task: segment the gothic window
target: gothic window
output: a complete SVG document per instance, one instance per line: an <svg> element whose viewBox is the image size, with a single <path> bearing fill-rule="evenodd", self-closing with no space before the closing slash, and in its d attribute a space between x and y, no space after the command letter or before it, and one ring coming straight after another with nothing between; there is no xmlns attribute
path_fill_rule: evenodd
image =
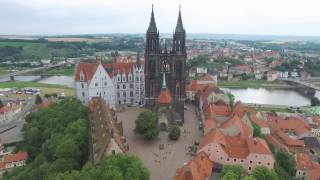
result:
<svg viewBox="0 0 320 180"><path fill-rule="evenodd" d="M180 75L181 74L182 64L179 60L177 63L176 61L175 68L176 75Z"/></svg>
<svg viewBox="0 0 320 180"><path fill-rule="evenodd" d="M81 72L80 77L80 81L84 81L84 76L83 72Z"/></svg>
<svg viewBox="0 0 320 180"><path fill-rule="evenodd" d="M95 83L96 88L98 85L98 83Z"/></svg>
<svg viewBox="0 0 320 180"><path fill-rule="evenodd" d="M133 88L133 84L130 84L130 88Z"/></svg>
<svg viewBox="0 0 320 180"><path fill-rule="evenodd" d="M84 88L84 84L82 82L81 84L82 88Z"/></svg>
<svg viewBox="0 0 320 180"><path fill-rule="evenodd" d="M126 97L126 92L123 92L123 97Z"/></svg>
<svg viewBox="0 0 320 180"><path fill-rule="evenodd" d="M123 89L126 89L126 85L124 83L123 85Z"/></svg>
<svg viewBox="0 0 320 180"><path fill-rule="evenodd" d="M130 91L130 97L133 97L133 91Z"/></svg>
<svg viewBox="0 0 320 180"><path fill-rule="evenodd" d="M170 71L170 64L165 60L160 62L162 63L161 64L160 69L161 73L169 73Z"/></svg>
<svg viewBox="0 0 320 180"><path fill-rule="evenodd" d="M120 97L120 93L118 91L117 95L119 99Z"/></svg>

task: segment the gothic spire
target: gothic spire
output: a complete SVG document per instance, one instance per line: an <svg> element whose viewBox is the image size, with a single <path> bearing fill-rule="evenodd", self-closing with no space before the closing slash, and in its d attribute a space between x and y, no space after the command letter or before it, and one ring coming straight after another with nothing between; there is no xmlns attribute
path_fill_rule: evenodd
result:
<svg viewBox="0 0 320 180"><path fill-rule="evenodd" d="M179 14L177 23L175 31L176 33L179 32L183 32L184 33L185 32L182 21L181 12L181 5L179 5Z"/></svg>
<svg viewBox="0 0 320 180"><path fill-rule="evenodd" d="M158 31L156 25L155 18L154 18L153 3L152 5L152 9L150 21L148 29L148 32L153 32L157 33Z"/></svg>
<svg viewBox="0 0 320 180"><path fill-rule="evenodd" d="M166 89L167 87L166 82L165 73L163 73L162 87L162 89Z"/></svg>

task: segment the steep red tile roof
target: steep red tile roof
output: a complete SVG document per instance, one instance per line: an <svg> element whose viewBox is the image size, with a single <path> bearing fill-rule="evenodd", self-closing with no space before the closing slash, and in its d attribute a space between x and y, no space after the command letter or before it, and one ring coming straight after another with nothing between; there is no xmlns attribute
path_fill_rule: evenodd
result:
<svg viewBox="0 0 320 180"><path fill-rule="evenodd" d="M257 119L256 113L250 113L250 117L252 121L260 127L263 128L267 128L270 127L266 124L267 123L262 120L258 118Z"/></svg>
<svg viewBox="0 0 320 180"><path fill-rule="evenodd" d="M247 142L250 153L263 154L267 154L271 155L272 153L269 148L265 140L260 138L250 138L246 140L248 141Z"/></svg>
<svg viewBox="0 0 320 180"><path fill-rule="evenodd" d="M115 63L103 64L103 67L106 69L111 68L112 72L108 72L111 77L115 76L114 75L114 74L121 73L129 74L130 72L133 73L132 70L133 72L133 67L134 63L132 62L117 62L119 63Z"/></svg>
<svg viewBox="0 0 320 180"><path fill-rule="evenodd" d="M201 81L215 81L211 75L207 74L206 74L199 79Z"/></svg>
<svg viewBox="0 0 320 180"><path fill-rule="evenodd" d="M213 164L209 158L204 152L200 152L194 159L190 161L185 165L181 168L177 169L176 176L173 178L176 180L201 180L210 179L212 172Z"/></svg>
<svg viewBox="0 0 320 180"><path fill-rule="evenodd" d="M28 153L26 152L19 151L18 153L14 154L10 154L4 155L3 160L3 162L9 163L10 162L15 162L27 160L28 156Z"/></svg>
<svg viewBox="0 0 320 180"><path fill-rule="evenodd" d="M216 129L213 129L203 137L202 138L199 145L198 149L200 149L204 147L210 143L214 142L214 141L219 143L225 146L226 146L226 139L224 135L219 128L214 128Z"/></svg>
<svg viewBox="0 0 320 180"><path fill-rule="evenodd" d="M84 75L84 81L91 81L91 80L93 76L96 71L99 64L100 63L92 63L84 62L80 62L77 67L76 73L75 76L75 81L80 81L80 77L81 71Z"/></svg>
<svg viewBox="0 0 320 180"><path fill-rule="evenodd" d="M188 84L186 86L186 91L194 91L196 92L203 89L204 88L206 88L204 87L208 85L206 84L199 84L197 80L193 80Z"/></svg>
<svg viewBox="0 0 320 180"><path fill-rule="evenodd" d="M252 133L252 129L242 122L242 121L239 117L238 115L234 115L233 117L224 123L222 124L222 128L227 129L232 126L236 126L239 130L240 131L240 135L243 137L250 137Z"/></svg>
<svg viewBox="0 0 320 180"><path fill-rule="evenodd" d="M158 103L161 104L171 104L172 102L172 98L169 90L166 88L167 89L162 89L160 95L158 97Z"/></svg>
<svg viewBox="0 0 320 180"><path fill-rule="evenodd" d="M315 167L308 171L308 180L319 180L320 178L320 165L315 165Z"/></svg>
<svg viewBox="0 0 320 180"><path fill-rule="evenodd" d="M300 153L298 154L297 155L297 169L300 170L305 170L313 168L313 164L308 154L306 153Z"/></svg>

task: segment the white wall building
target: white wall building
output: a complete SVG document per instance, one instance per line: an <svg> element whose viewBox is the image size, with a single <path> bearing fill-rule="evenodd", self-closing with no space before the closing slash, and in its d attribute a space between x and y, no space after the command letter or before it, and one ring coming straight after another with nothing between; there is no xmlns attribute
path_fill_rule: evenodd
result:
<svg viewBox="0 0 320 180"><path fill-rule="evenodd" d="M144 72L144 66L140 63L139 56L136 63L113 63L109 64L93 63L89 63L81 62L77 67L76 75L75 79L76 85L76 94L78 98L83 104L87 105L89 101L92 97L97 97L101 96L106 102L106 104L113 108L118 104L144 104L145 89Z"/></svg>
<svg viewBox="0 0 320 180"><path fill-rule="evenodd" d="M76 72L75 81L76 95L77 97L83 104L88 105L89 100L93 97L102 97L111 108L115 108L115 104L116 100L115 95L115 89L114 84L108 73L106 71L100 62L94 63L90 63L82 62L78 64Z"/></svg>

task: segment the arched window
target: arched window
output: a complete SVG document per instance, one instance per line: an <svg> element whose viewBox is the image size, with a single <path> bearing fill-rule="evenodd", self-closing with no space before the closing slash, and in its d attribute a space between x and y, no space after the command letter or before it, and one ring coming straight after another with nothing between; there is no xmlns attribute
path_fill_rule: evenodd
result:
<svg viewBox="0 0 320 180"><path fill-rule="evenodd" d="M162 63L161 64L160 69L161 73L169 73L170 71L170 64L165 60L160 62Z"/></svg>

